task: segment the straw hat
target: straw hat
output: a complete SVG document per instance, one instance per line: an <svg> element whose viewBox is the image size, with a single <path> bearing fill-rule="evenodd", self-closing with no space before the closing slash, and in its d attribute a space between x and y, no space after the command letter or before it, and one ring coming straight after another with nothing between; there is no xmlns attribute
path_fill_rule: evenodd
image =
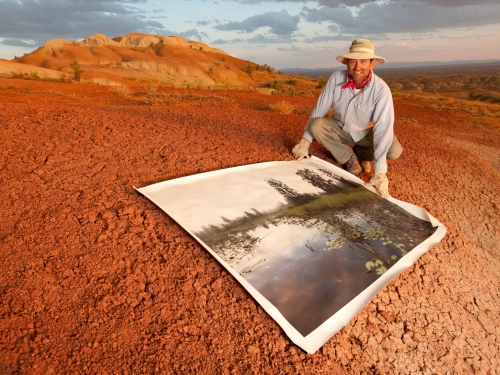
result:
<svg viewBox="0 0 500 375"><path fill-rule="evenodd" d="M373 43L366 39L357 39L352 42L348 53L337 56L336 60L342 63L347 65L349 59L374 59L374 65L380 65L386 62L385 58L378 56L374 54L374 47Z"/></svg>

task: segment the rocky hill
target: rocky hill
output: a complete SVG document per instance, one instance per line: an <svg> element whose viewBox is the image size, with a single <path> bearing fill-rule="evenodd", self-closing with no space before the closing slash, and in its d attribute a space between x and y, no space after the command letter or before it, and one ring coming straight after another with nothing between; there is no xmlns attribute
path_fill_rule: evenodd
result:
<svg viewBox="0 0 500 375"><path fill-rule="evenodd" d="M172 87L236 88L241 89L250 89L260 86L259 79L251 74L254 70L272 72L271 67L261 67L256 64L236 58L223 51L195 41L188 41L179 36L150 35L141 33L133 33L111 39L103 34L95 34L80 41L70 41L62 39L51 40L33 52L11 61L0 60L0 73L12 73L35 72L42 77L60 77L64 74L67 78L74 76L74 70L69 64L76 60L82 69L81 81L109 85L159 84ZM28 70L27 65L34 68Z"/></svg>

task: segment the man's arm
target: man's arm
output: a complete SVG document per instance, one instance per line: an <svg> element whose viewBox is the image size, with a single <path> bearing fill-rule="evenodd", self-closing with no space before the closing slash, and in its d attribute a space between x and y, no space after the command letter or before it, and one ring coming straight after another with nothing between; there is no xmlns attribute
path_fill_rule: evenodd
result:
<svg viewBox="0 0 500 375"><path fill-rule="evenodd" d="M301 141L292 149L292 153L295 158L299 160L303 158L309 158L309 152L308 154L309 147L313 140L313 137L310 131L310 126L313 120L317 118L321 118L327 113L329 109L332 105L333 99L333 93L335 86L335 81L334 72L330 77L321 94L320 95L316 104L305 127L303 135Z"/></svg>
<svg viewBox="0 0 500 375"><path fill-rule="evenodd" d="M390 197L388 189L389 182L386 176L387 170L387 161L386 156L393 140L394 135L393 131L394 127L394 110L392 96L390 90L385 83L381 82L383 86L378 100L377 100L373 114L374 148L374 175L371 179L368 184L375 186L376 190L382 197L386 198Z"/></svg>
<svg viewBox="0 0 500 375"><path fill-rule="evenodd" d="M387 164L386 155L392 143L394 135L394 107L391 93L388 87L384 87L386 88L381 92L380 97L375 106L373 114L374 149L374 173L387 173Z"/></svg>
<svg viewBox="0 0 500 375"><path fill-rule="evenodd" d="M336 84L336 78L334 72L330 77L322 92L321 93L305 127L303 137L301 138L305 139L311 143L314 138L310 132L310 125L314 119L318 118L322 118L328 111L332 105L333 101L334 91Z"/></svg>

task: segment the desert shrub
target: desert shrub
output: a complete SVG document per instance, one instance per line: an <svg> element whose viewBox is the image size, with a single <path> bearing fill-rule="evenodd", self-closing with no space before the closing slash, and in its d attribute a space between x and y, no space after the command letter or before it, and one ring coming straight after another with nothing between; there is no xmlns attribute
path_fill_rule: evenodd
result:
<svg viewBox="0 0 500 375"><path fill-rule="evenodd" d="M175 78L169 75L166 77L165 78L165 83L167 87L170 87L175 88L176 86Z"/></svg>
<svg viewBox="0 0 500 375"><path fill-rule="evenodd" d="M197 89L200 89L203 82L201 79L196 79L193 83L193 87Z"/></svg>
<svg viewBox="0 0 500 375"><path fill-rule="evenodd" d="M157 91L156 87L147 87L145 91L145 94L149 97L156 97L157 95Z"/></svg>
<svg viewBox="0 0 500 375"><path fill-rule="evenodd" d="M285 82L285 83L291 85L295 86L297 83L298 82L297 79L290 79L286 81Z"/></svg>
<svg viewBox="0 0 500 375"><path fill-rule="evenodd" d="M30 75L30 79L36 80L40 80L41 78L38 74L37 72L31 72Z"/></svg>
<svg viewBox="0 0 500 375"><path fill-rule="evenodd" d="M268 73L272 73L274 70L274 68L266 64L264 64L256 68L260 71L267 71Z"/></svg>
<svg viewBox="0 0 500 375"><path fill-rule="evenodd" d="M318 81L318 85L315 87L319 89L319 88L323 88L326 84L327 83L327 79L323 78L320 78Z"/></svg>
<svg viewBox="0 0 500 375"><path fill-rule="evenodd" d="M107 90L119 96L126 97L130 95L130 88L127 86L112 86Z"/></svg>
<svg viewBox="0 0 500 375"><path fill-rule="evenodd" d="M83 71L80 67L79 61L75 60L68 65L73 69L74 75L74 79L79 82L81 80L81 76L83 72Z"/></svg>
<svg viewBox="0 0 500 375"><path fill-rule="evenodd" d="M225 62L226 60L225 56L223 56L219 59L221 59L221 61Z"/></svg>
<svg viewBox="0 0 500 375"><path fill-rule="evenodd" d="M284 114L290 114L294 113L295 109L294 105L292 103L283 100L275 103L271 103L267 105L267 109L273 112L276 112Z"/></svg>
<svg viewBox="0 0 500 375"><path fill-rule="evenodd" d="M245 72L249 74L250 74L254 71L257 70L257 66L255 65L248 64L242 68L241 69Z"/></svg>
<svg viewBox="0 0 500 375"><path fill-rule="evenodd" d="M263 84L262 87L265 87L278 89L282 86L282 82L277 80L273 80L275 81L268 81Z"/></svg>
<svg viewBox="0 0 500 375"><path fill-rule="evenodd" d="M11 75L12 78L16 78L27 79L29 78L29 75L26 73L18 73L12 72Z"/></svg>
<svg viewBox="0 0 500 375"><path fill-rule="evenodd" d="M67 74L62 74L59 80L59 81L64 83L68 82L66 83L71 83L71 78L69 78L65 75Z"/></svg>
<svg viewBox="0 0 500 375"><path fill-rule="evenodd" d="M199 47L199 50L202 51L203 49L203 47Z"/></svg>

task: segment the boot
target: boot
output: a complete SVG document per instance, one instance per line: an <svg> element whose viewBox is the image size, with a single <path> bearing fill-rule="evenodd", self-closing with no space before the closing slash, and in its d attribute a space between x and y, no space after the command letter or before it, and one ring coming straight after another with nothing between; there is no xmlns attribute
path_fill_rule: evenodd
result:
<svg viewBox="0 0 500 375"><path fill-rule="evenodd" d="M362 171L366 173L370 173L372 170L371 162L369 161L361 161L361 165Z"/></svg>
<svg viewBox="0 0 500 375"><path fill-rule="evenodd" d="M345 170L354 175L355 175L359 174L362 170L362 169L358 161L358 160L357 156L353 153L351 157L343 166Z"/></svg>

